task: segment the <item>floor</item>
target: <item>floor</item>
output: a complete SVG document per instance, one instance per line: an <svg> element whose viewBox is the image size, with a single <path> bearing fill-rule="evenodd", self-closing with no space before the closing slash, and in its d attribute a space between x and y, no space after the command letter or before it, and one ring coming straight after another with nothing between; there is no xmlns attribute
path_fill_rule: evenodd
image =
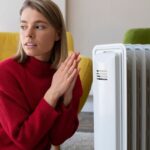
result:
<svg viewBox="0 0 150 150"><path fill-rule="evenodd" d="M93 127L94 129L93 116L93 112L81 112L79 115L79 127L77 131L82 132L93 132L94 131Z"/></svg>
<svg viewBox="0 0 150 150"><path fill-rule="evenodd" d="M76 132L73 136L61 145L61 150L94 150L94 135L93 133L85 132Z"/></svg>
<svg viewBox="0 0 150 150"><path fill-rule="evenodd" d="M79 125L78 129L74 135L69 139L61 145L61 150L94 150L94 134L93 130L94 132L93 126L94 128L93 123L93 112L81 112L79 115Z"/></svg>

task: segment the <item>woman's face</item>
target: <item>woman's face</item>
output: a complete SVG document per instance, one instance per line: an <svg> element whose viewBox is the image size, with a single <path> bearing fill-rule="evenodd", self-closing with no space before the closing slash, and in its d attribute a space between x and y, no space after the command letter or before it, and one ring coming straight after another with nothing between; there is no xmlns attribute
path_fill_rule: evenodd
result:
<svg viewBox="0 0 150 150"><path fill-rule="evenodd" d="M27 7L22 11L20 23L20 35L21 43L25 53L29 56L32 56L42 61L48 61L50 57L51 51L55 42L55 41L59 40L59 37L57 31L52 27L48 21L41 13L36 10L29 7Z"/></svg>

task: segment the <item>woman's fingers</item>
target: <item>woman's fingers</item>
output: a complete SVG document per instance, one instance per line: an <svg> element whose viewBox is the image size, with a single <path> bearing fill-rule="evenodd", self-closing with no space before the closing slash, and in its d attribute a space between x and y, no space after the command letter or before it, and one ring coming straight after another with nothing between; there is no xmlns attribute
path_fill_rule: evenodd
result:
<svg viewBox="0 0 150 150"><path fill-rule="evenodd" d="M69 57L65 60L66 61L62 63L56 72L53 77L51 88L54 91L58 94L57 97L60 97L62 95L72 86L76 79L79 73L78 67L79 59L80 61L79 56L79 54L73 53L72 55L68 56Z"/></svg>
<svg viewBox="0 0 150 150"><path fill-rule="evenodd" d="M71 75L75 68L76 70L77 68L77 61L75 59L72 65L68 70L68 74Z"/></svg>
<svg viewBox="0 0 150 150"><path fill-rule="evenodd" d="M71 63L75 58L77 60L79 57L80 53L78 52L72 52L66 59L64 62L65 64L69 64L67 63L71 64Z"/></svg>
<svg viewBox="0 0 150 150"><path fill-rule="evenodd" d="M72 66L77 68L78 64L80 60L79 53L73 52L72 54L68 56L66 60L64 61L62 69L62 70L65 72L63 73L68 72L68 69L69 71Z"/></svg>
<svg viewBox="0 0 150 150"><path fill-rule="evenodd" d="M72 83L76 78L78 74L78 70L76 69L74 69L72 73L69 75L67 79L71 86ZM70 87L70 86L69 85L69 87Z"/></svg>

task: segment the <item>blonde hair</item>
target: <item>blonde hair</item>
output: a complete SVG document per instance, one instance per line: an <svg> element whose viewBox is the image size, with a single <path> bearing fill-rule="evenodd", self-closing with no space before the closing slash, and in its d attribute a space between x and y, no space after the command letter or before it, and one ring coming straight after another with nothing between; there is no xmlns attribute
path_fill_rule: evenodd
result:
<svg viewBox="0 0 150 150"><path fill-rule="evenodd" d="M34 9L41 13L48 21L56 30L57 31L58 31L60 39L54 43L54 47L53 47L51 55L50 60L49 60L54 68L57 68L60 64L63 60L64 61L67 56L67 44L66 35L66 31L62 14L59 8L55 3L50 0L25 0L21 9L20 10L20 15L21 15L24 9L29 7ZM26 61L27 56L25 53L21 44L21 42L19 42L19 45L17 53L15 58L18 62L22 63Z"/></svg>

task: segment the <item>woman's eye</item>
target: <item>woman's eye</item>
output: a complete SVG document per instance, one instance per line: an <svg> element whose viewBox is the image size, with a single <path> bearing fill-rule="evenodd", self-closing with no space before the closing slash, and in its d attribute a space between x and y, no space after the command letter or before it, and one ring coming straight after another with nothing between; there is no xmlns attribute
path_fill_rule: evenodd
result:
<svg viewBox="0 0 150 150"><path fill-rule="evenodd" d="M20 25L20 27L23 31L24 30L28 27L25 25Z"/></svg>
<svg viewBox="0 0 150 150"><path fill-rule="evenodd" d="M36 25L36 29L42 30L46 28L45 27L44 25Z"/></svg>

